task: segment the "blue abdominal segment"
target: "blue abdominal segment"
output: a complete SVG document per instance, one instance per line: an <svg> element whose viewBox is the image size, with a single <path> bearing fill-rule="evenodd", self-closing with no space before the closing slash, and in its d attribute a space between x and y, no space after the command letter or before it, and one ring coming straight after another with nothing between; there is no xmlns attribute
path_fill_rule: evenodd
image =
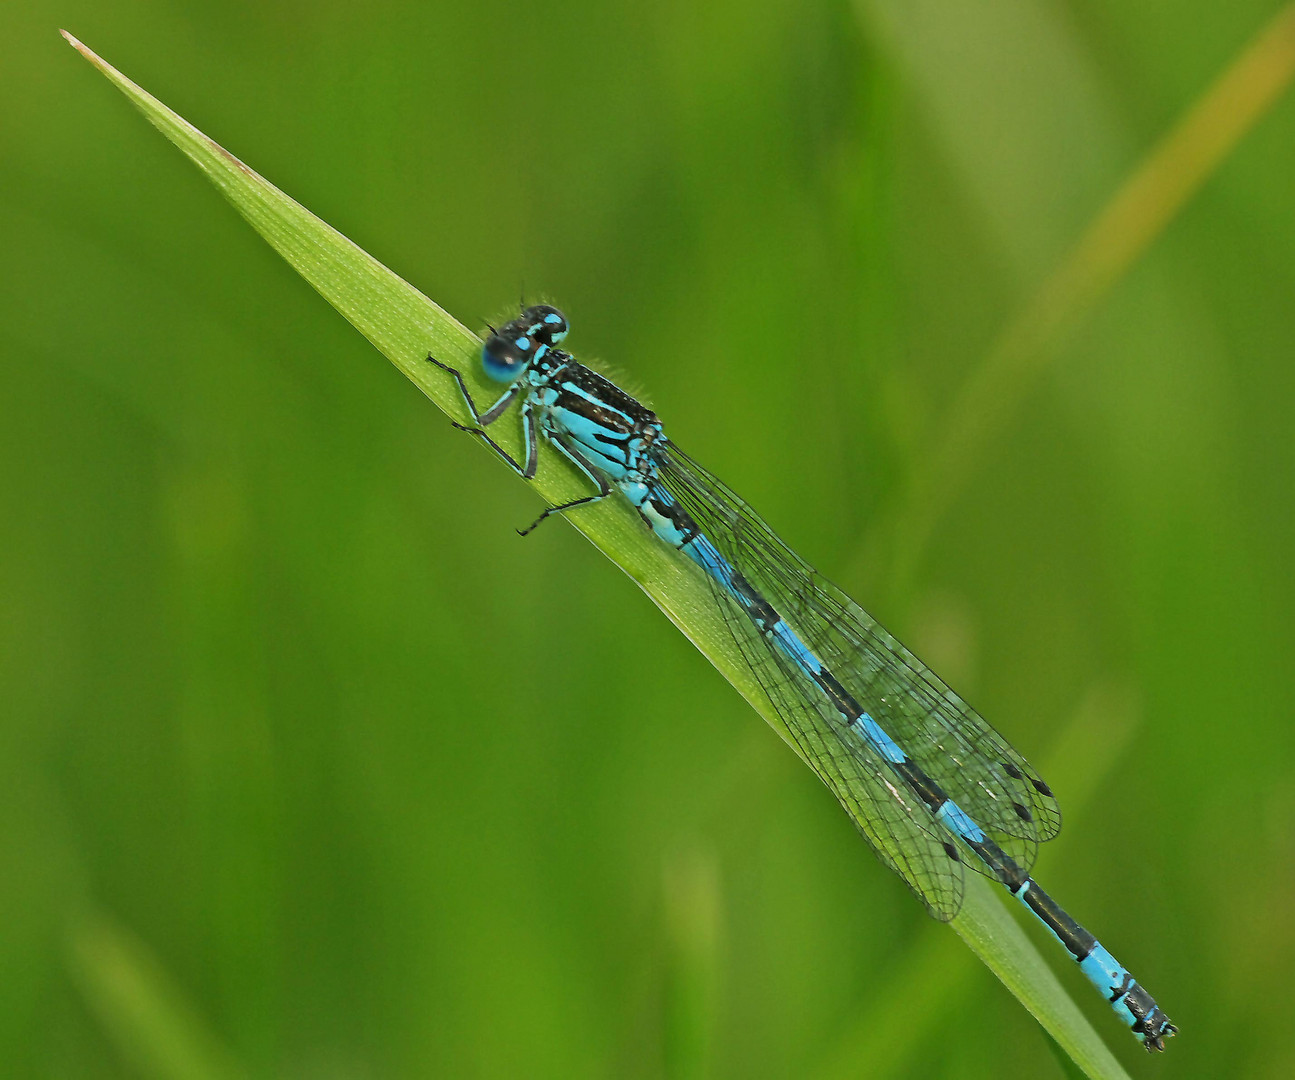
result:
<svg viewBox="0 0 1295 1080"><path fill-rule="evenodd" d="M556 348L569 329L566 319L554 307L532 306L486 340L482 355L489 376L512 387L486 411L479 412L460 373L433 360L456 379L475 426L458 425L482 438L525 478L534 477L538 452L536 431L590 480L594 493L544 511L540 518L599 501L618 489L662 542L682 552L705 572L735 641L806 761L830 787L883 861L897 871L938 918L953 918L960 904L964 866L1000 883L1046 927L1147 1049L1160 1051L1177 1029L1129 972L1028 875L1037 842L1055 836L1060 821L1052 791L1005 740L863 610L799 559L747 505L666 439L656 415L618 387ZM494 442L487 430L519 399L526 454L519 462Z"/></svg>

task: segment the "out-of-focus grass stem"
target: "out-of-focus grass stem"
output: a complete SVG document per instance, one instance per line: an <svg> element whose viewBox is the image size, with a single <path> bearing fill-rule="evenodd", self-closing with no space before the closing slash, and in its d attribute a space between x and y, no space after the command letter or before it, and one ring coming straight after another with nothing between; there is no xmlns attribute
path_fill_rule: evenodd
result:
<svg viewBox="0 0 1295 1080"><path fill-rule="evenodd" d="M1005 430L1024 398L1061 350L1073 328L1089 316L1206 183L1243 138L1283 94L1295 73L1295 4L1288 4L1261 30L1150 151L1090 223L1068 254L1002 331L933 431L933 449L915 471L901 508L879 520L865 549L874 550L878 537L890 533L898 589L910 577L937 522L984 458L988 445Z"/></svg>

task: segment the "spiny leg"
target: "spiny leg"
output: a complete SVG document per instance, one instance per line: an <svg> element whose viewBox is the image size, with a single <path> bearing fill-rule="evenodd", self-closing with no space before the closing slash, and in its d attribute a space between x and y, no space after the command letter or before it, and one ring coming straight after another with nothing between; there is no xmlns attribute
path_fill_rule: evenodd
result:
<svg viewBox="0 0 1295 1080"><path fill-rule="evenodd" d="M607 481L588 460L565 440L555 436L550 442L560 451L598 488L598 492L547 509L527 528L518 530L519 536L526 536L551 514L562 513L580 506L590 505L608 497L612 490Z"/></svg>
<svg viewBox="0 0 1295 1080"><path fill-rule="evenodd" d="M453 376L472 418L481 426L476 428L461 424L451 419L452 427L479 436L524 479L533 480L538 468L538 435L530 401L524 399L522 407L523 434L526 447L525 464L518 462L482 429L501 417L515 400L521 388L518 384L512 387L484 413L478 409L461 372L428 354L427 360ZM554 438L550 440L598 489L595 494L579 498L547 509L528 527L517 532L522 536L528 535L548 516L599 501L611 494L610 486L589 461L563 439Z"/></svg>
<svg viewBox="0 0 1295 1080"><path fill-rule="evenodd" d="M518 385L512 386L488 409L483 413L479 411L463 378L461 372L440 361L429 353L426 360L445 371L453 377L474 421L482 427L489 426L505 412L515 399L520 389ZM467 431L474 430L451 420L455 427Z"/></svg>
<svg viewBox="0 0 1295 1080"><path fill-rule="evenodd" d="M512 386L488 409L483 413L479 411L460 372L430 355L426 359L448 373L454 378L472 417L481 426L474 428L451 419L452 426L459 430L478 436L524 479L533 479L538 466L538 454L537 437L530 401L523 401L521 416L524 438L527 450L525 464L519 463L483 429L500 418L515 401L521 389L519 385Z"/></svg>

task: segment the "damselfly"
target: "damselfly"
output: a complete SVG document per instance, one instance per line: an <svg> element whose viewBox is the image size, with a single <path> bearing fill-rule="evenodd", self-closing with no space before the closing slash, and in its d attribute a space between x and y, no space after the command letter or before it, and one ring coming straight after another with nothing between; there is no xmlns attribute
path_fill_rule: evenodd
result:
<svg viewBox="0 0 1295 1080"><path fill-rule="evenodd" d="M965 867L1001 884L1049 929L1148 1050L1161 1050L1176 1028L1132 975L1029 876L1039 842L1056 836L1061 822L1054 794L1025 759L940 679L853 601L794 554L750 507L667 438L656 415L620 388L557 348L568 332L567 319L554 307L538 304L489 335L481 351L486 375L507 389L484 410L479 410L460 372L429 356L429 360L454 377L476 426L454 425L481 438L526 480L536 476L541 436L588 478L592 493L545 510L523 535L545 518L622 492L656 536L700 566L740 652L811 767L833 792L880 859L898 873L936 919L951 920L962 904ZM518 401L525 453L519 462L486 431Z"/></svg>

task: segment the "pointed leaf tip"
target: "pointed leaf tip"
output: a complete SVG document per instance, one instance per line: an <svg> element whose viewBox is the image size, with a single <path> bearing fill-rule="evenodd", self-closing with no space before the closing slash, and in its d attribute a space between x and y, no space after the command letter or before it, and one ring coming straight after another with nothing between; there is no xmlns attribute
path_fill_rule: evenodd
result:
<svg viewBox="0 0 1295 1080"><path fill-rule="evenodd" d="M86 59L102 71L107 69L105 62L93 51L68 31L61 29L59 32L64 39Z"/></svg>

